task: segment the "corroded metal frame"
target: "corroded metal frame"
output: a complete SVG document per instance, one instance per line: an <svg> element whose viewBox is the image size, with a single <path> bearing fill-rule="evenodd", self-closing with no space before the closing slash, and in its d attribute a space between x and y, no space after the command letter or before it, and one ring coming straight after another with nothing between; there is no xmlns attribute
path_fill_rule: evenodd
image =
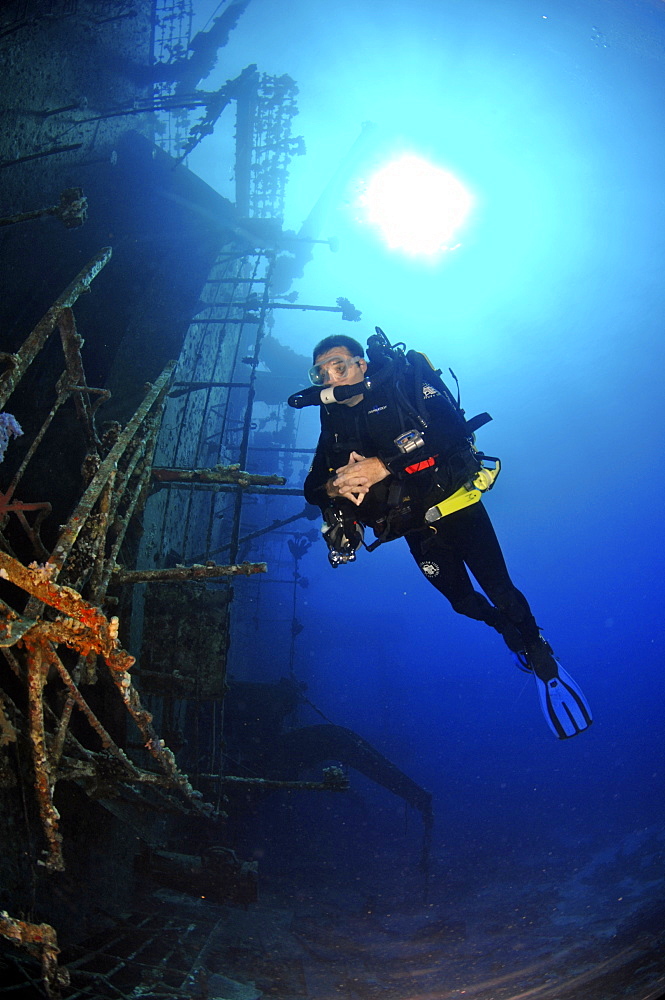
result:
<svg viewBox="0 0 665 1000"><path fill-rule="evenodd" d="M11 582L25 598L9 597L16 608L0 599L0 649L25 693L22 706L0 689L0 747L25 740L30 750L35 796L45 844L41 865L52 872L64 870L63 839L53 795L58 780L74 780L92 794L124 785L150 788L162 806L211 816L213 810L178 767L174 755L155 730L151 714L144 708L129 672L135 660L119 643L119 618L109 612L118 599L107 594L110 585L134 584L139 579L117 562L131 519L141 511L153 483L153 459L165 400L171 385L175 363L169 363L154 384L147 385L145 399L124 428L116 426L101 439L94 421L97 407L110 394L87 386L72 306L112 256L107 248L89 263L50 308L15 354L1 356L7 368L0 376L0 408L4 407L55 329L60 332L66 368L57 383L55 401L5 492L0 495L0 577ZM72 397L88 453L84 464L87 484L67 522L61 526L55 545L48 551L39 534L40 523L50 510L49 502L26 504L14 499L24 473L65 401ZM112 736L90 706L79 686L96 682L98 665L105 669L154 764L154 769L138 766ZM43 983L48 994L58 989L57 936L51 925L20 921L3 912L0 916L0 934L41 958ZM265 563L222 567L210 561L204 566L180 567L166 577L184 580L265 572ZM16 557L4 532L10 514L15 514L26 531L37 560L26 566ZM86 719L95 749L85 745L69 728L75 708ZM222 480L243 487L264 479L235 469L217 471ZM163 580L163 570L139 574L141 580ZM24 511L39 510L39 520L29 525Z"/></svg>

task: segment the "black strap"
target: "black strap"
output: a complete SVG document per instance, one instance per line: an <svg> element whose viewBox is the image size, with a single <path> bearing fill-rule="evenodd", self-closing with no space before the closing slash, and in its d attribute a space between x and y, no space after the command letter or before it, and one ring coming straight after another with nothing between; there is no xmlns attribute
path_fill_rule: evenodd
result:
<svg viewBox="0 0 665 1000"><path fill-rule="evenodd" d="M491 415L487 412L482 412L466 421L466 426L469 434L473 434L477 430L492 420Z"/></svg>

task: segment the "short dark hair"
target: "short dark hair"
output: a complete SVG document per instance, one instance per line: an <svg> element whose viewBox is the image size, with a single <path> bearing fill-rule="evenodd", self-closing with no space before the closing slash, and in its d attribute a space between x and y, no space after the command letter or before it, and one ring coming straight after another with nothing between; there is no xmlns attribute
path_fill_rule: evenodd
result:
<svg viewBox="0 0 665 1000"><path fill-rule="evenodd" d="M317 357L335 348L340 347L347 349L352 356L364 358L364 350L361 344L353 338L341 334L328 336L322 340L314 347L313 354L313 362L316 362Z"/></svg>

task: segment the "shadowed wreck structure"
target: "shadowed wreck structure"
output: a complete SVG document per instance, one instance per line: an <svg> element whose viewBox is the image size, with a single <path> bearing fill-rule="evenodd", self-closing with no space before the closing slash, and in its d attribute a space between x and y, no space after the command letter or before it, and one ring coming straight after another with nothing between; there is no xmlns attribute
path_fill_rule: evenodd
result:
<svg viewBox="0 0 665 1000"><path fill-rule="evenodd" d="M276 910L263 914L260 935L251 915L261 877L256 860L236 851L237 833L267 795L278 791L316 796L348 791L347 765L398 795L431 826L431 797L357 734L330 723L300 727L295 716L306 695L292 672L274 684L234 681L227 672L235 616L243 616L243 587L272 567L252 554L257 541L308 516L299 489L286 484L301 477L310 455L296 452L293 413L281 405L284 381L306 363L269 336L274 308L325 309L353 322L360 315L344 297L332 305L297 306L287 289L307 263L325 196L299 234L282 232L283 205L290 158L305 151L301 137L292 135L297 89L290 77L270 78L251 65L215 93L198 89L249 2L226 3L207 31L192 37L188 2L13 2L0 11L0 57L5 82L0 157L3 178L0 415L0 649L0 832L2 836L0 995L78 997L303 995L309 991L302 958ZM224 115L236 115L235 202L224 199L188 170L183 160ZM312 541L311 530L289 536L296 585L300 558ZM265 504L248 511L248 496Z"/></svg>

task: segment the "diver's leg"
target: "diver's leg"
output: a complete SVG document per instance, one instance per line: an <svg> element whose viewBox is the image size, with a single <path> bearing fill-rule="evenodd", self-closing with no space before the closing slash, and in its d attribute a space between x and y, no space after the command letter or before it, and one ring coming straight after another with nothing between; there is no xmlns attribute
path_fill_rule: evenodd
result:
<svg viewBox="0 0 665 1000"><path fill-rule="evenodd" d="M536 641L541 633L525 597L517 588L511 579L495 532L484 506L479 502L444 519L450 522L446 527L451 541L482 589L504 619L492 625L502 634L509 648L516 652L524 649L524 644ZM516 628L522 641L513 633Z"/></svg>
<svg viewBox="0 0 665 1000"><path fill-rule="evenodd" d="M517 654L518 664L535 675L541 708L549 727L562 740L585 730L592 722L591 710L580 688L558 663L549 644L541 635L527 601L510 579L499 544L489 518L480 502L442 519L433 542L422 536L408 537L411 551L423 572L459 613L484 621L502 635L507 646ZM495 606L473 588L466 565L473 575Z"/></svg>
<svg viewBox="0 0 665 1000"><path fill-rule="evenodd" d="M486 596L475 589L453 535L443 525L435 531L415 532L406 536L410 551L424 576L450 603L454 611L467 617L484 622L499 631L509 641L503 630L516 633L512 637L516 645L515 651L523 648L524 643L504 614L490 603Z"/></svg>
<svg viewBox="0 0 665 1000"><path fill-rule="evenodd" d="M495 533L487 513L480 502L445 517L436 523L436 533L409 535L407 539L412 552L421 569L435 587L447 598L458 613L484 622L501 634L508 648L515 653L523 652L527 644L539 640L539 628L525 597L512 583ZM475 591L467 570L467 565L489 599Z"/></svg>

